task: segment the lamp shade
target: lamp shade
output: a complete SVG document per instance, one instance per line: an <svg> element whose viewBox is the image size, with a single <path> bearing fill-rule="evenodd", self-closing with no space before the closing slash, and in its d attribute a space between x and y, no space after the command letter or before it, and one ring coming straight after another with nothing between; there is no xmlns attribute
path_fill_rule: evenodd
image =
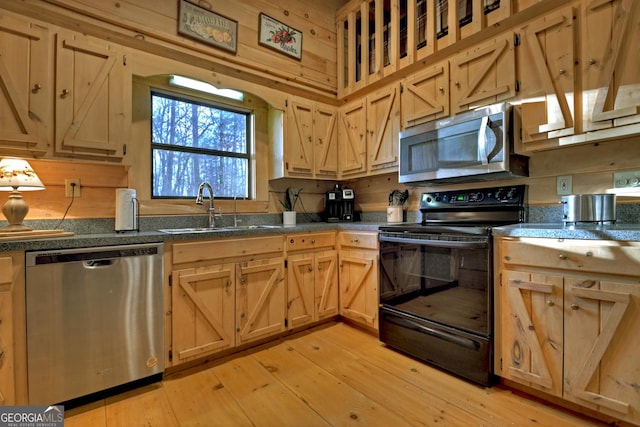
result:
<svg viewBox="0 0 640 427"><path fill-rule="evenodd" d="M26 160L14 158L3 158L0 162L0 191L10 191L15 190L24 191L43 190L45 187L31 166Z"/></svg>

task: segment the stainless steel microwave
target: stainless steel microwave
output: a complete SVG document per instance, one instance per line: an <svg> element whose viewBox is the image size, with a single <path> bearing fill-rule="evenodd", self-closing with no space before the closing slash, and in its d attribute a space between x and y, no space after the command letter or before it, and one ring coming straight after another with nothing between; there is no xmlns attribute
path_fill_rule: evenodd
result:
<svg viewBox="0 0 640 427"><path fill-rule="evenodd" d="M528 176L528 158L513 153L513 143L510 126L512 108L506 102L481 108L444 119L430 122L407 129L400 133L399 183L404 183L428 181L437 183L456 182L468 182Z"/></svg>

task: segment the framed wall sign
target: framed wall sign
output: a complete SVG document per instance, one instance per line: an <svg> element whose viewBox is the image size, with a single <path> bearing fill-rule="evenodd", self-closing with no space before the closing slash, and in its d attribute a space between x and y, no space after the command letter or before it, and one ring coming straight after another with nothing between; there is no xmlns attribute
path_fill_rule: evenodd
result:
<svg viewBox="0 0 640 427"><path fill-rule="evenodd" d="M299 60L301 59L302 51L302 40L303 36L301 32L282 23L260 12L259 19L259 44L270 48Z"/></svg>
<svg viewBox="0 0 640 427"><path fill-rule="evenodd" d="M225 50L236 53L237 49L237 31L238 25L236 21L195 5L185 0L179 0L179 10L178 33L195 39Z"/></svg>

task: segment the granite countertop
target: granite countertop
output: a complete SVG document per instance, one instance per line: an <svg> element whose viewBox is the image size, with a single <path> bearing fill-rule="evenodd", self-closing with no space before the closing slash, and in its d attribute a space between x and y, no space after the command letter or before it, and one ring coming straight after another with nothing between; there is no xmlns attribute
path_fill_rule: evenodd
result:
<svg viewBox="0 0 640 427"><path fill-rule="evenodd" d="M627 241L640 241L640 224L606 224L584 223L577 224L551 223L525 223L513 225L497 227L493 229L493 236L520 237L527 237L569 239L606 240Z"/></svg>
<svg viewBox="0 0 640 427"><path fill-rule="evenodd" d="M227 238L294 233L312 231L321 231L339 229L368 230L377 231L381 223L375 222L323 223L316 222L312 223L299 223L295 226L291 227L265 228L242 228L234 229L230 227L222 230L202 233L169 234L158 231L136 231L78 234L66 237L0 241L0 251L24 251L62 249L148 243L156 243L168 241Z"/></svg>

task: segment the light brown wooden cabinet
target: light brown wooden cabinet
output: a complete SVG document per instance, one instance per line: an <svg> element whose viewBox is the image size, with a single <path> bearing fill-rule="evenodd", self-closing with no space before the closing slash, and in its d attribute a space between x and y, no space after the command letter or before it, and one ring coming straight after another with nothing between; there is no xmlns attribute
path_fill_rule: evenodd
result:
<svg viewBox="0 0 640 427"><path fill-rule="evenodd" d="M636 355L640 339L636 332L640 326L640 275L637 270L640 259L640 242L626 242L523 238L519 239L500 238L499 243L499 311L499 332L496 371L503 377L617 418L636 424L640 423L640 399L634 385L640 381L640 360Z"/></svg>
<svg viewBox="0 0 640 427"><path fill-rule="evenodd" d="M170 274L171 320L168 326L171 331L169 343L170 365L174 366L281 332L285 330L284 248L282 235L241 239L197 241L170 244L165 252L165 262Z"/></svg>
<svg viewBox="0 0 640 427"><path fill-rule="evenodd" d="M368 176L380 173L397 171L398 161L398 150L400 126L400 103L399 86L395 84L368 95L366 101L366 115L368 171Z"/></svg>
<svg viewBox="0 0 640 427"><path fill-rule="evenodd" d="M56 114L55 137L55 154L63 156L122 159L126 151L125 145L129 141L132 115L131 86L131 75L127 76L126 64L127 60L123 50L120 46L74 32L60 29L56 34L55 81L55 108Z"/></svg>
<svg viewBox="0 0 640 427"><path fill-rule="evenodd" d="M315 322L338 314L338 254L336 249L336 232L314 233L294 234L286 236L287 260L287 313L288 325L290 329Z"/></svg>
<svg viewBox="0 0 640 427"><path fill-rule="evenodd" d="M172 299L173 359L178 363L190 360L230 348L235 346L235 265L231 263L221 263L172 271Z"/></svg>
<svg viewBox="0 0 640 427"><path fill-rule="evenodd" d="M284 266L284 257L280 255L258 260L252 260L236 263L236 340L237 346L286 331L286 296Z"/></svg>
<svg viewBox="0 0 640 427"><path fill-rule="evenodd" d="M601 130L640 123L640 78L637 71L640 66L640 6L637 1L630 0L588 1L582 9L582 27L581 36L582 58L581 62L583 103L582 120L585 131Z"/></svg>
<svg viewBox="0 0 640 427"><path fill-rule="evenodd" d="M96 159L122 160L126 145L130 138L132 100L131 87L131 76L127 74L125 53L122 47L99 39L56 27L47 27L35 21L3 11L0 15L0 53L5 52L0 60L2 85L6 88L0 96L2 116L0 135L0 148L3 153L44 157L70 157Z"/></svg>
<svg viewBox="0 0 640 427"><path fill-rule="evenodd" d="M338 173L338 108L297 97L291 97L287 100L286 127L284 138L284 173L286 177L325 179L337 179Z"/></svg>
<svg viewBox="0 0 640 427"><path fill-rule="evenodd" d="M340 309L341 316L373 329L378 330L378 308L379 304L378 283L379 277L377 232L355 231L342 231L338 232L339 252Z"/></svg>
<svg viewBox="0 0 640 427"><path fill-rule="evenodd" d="M367 170L367 148L366 125L366 99L360 99L339 108L339 124L338 128L339 148L339 178L344 179L359 177L365 175Z"/></svg>
<svg viewBox="0 0 640 427"><path fill-rule="evenodd" d="M435 65L426 68L404 79L401 83L401 105L402 127L403 129L433 120L448 117L450 113L449 94L449 65L448 61L444 61Z"/></svg>
<svg viewBox="0 0 640 427"><path fill-rule="evenodd" d="M42 24L5 11L0 11L0 82L4 90L0 91L0 148L3 154L24 155L41 155L47 151L53 136L53 75L51 71L53 62L53 54L50 29Z"/></svg>
<svg viewBox="0 0 640 427"><path fill-rule="evenodd" d="M518 53L518 70L520 82L520 95L523 101L520 113L523 151L530 151L556 145L548 139L580 133L580 120L576 120L580 97L576 95L576 70L575 63L578 57L577 46L579 37L576 33L576 24L577 10L571 5L528 23L520 29L521 44Z"/></svg>
<svg viewBox="0 0 640 427"><path fill-rule="evenodd" d="M25 275L24 252L5 252L0 254L0 405L27 405L27 385L26 326Z"/></svg>
<svg viewBox="0 0 640 427"><path fill-rule="evenodd" d="M455 114L481 106L488 105L512 99L516 96L516 84L514 38L512 33L508 32L499 37L479 44L453 56L450 61L450 71L451 87L450 91L451 103L451 112Z"/></svg>
<svg viewBox="0 0 640 427"><path fill-rule="evenodd" d="M348 104L340 108L339 139L339 178L345 179L378 174L397 170L398 160L398 141L400 129L400 104L399 87L396 83L370 94L363 99Z"/></svg>

